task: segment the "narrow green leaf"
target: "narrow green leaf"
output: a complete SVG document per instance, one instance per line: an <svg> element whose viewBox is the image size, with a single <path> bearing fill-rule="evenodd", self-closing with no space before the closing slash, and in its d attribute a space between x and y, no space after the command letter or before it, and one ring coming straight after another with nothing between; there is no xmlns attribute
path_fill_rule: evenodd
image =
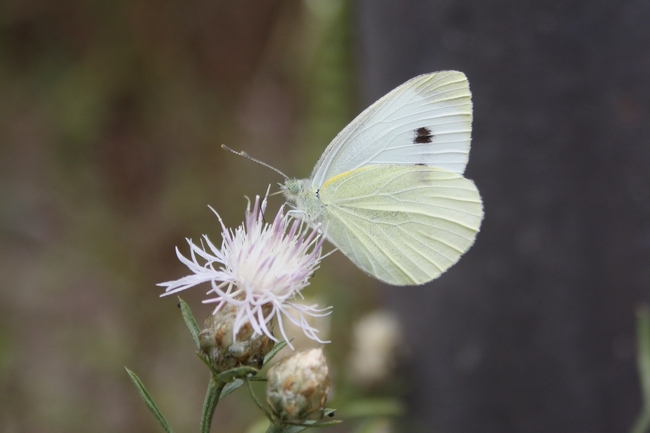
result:
<svg viewBox="0 0 650 433"><path fill-rule="evenodd" d="M244 381L241 379L235 379L229 383L225 385L221 393L220 399L222 399L226 396L233 392L244 384Z"/></svg>
<svg viewBox="0 0 650 433"><path fill-rule="evenodd" d="M256 375L252 376L248 376L248 380L252 382L267 382L268 380L269 379L265 376Z"/></svg>
<svg viewBox="0 0 650 433"><path fill-rule="evenodd" d="M214 368L210 363L207 357L203 352L199 350L196 353L199 358L214 375L218 374L214 369Z"/></svg>
<svg viewBox="0 0 650 433"><path fill-rule="evenodd" d="M183 319L191 334L197 348L200 350L199 335L200 329L193 315L189 306L178 296L179 303L178 305L181 311Z"/></svg>
<svg viewBox="0 0 650 433"><path fill-rule="evenodd" d="M160 411L159 410L150 395L137 375L125 367L127 373L136 387L141 397L149 409L167 433L173 433L171 428Z"/></svg>
<svg viewBox="0 0 650 433"><path fill-rule="evenodd" d="M253 374L257 372L257 370L251 367L242 367L230 370L217 375L218 380L226 382L226 384L221 393L220 399L221 399L230 394L242 386L245 382L238 377L245 377L249 374ZM261 382L266 381L265 377L252 376L248 378L251 381Z"/></svg>
<svg viewBox="0 0 650 433"><path fill-rule="evenodd" d="M217 405L219 401L221 392L224 386L224 383L218 382L211 376L205 398L201 418L200 433L210 433L211 425L214 413Z"/></svg>
<svg viewBox="0 0 650 433"><path fill-rule="evenodd" d="M225 385L223 389L220 397L221 399L233 392L239 388L244 384L243 379L235 378L230 382ZM263 382L267 380L265 377L261 378L255 376L247 378L252 382Z"/></svg>
<svg viewBox="0 0 650 433"><path fill-rule="evenodd" d="M287 346L288 342L283 340L283 341L278 342L269 353L265 356L263 365L265 365L275 357L283 348Z"/></svg>
<svg viewBox="0 0 650 433"><path fill-rule="evenodd" d="M250 374L254 374L258 372L258 370L252 367L246 366L241 366L220 373L213 378L218 382L225 383L231 382L234 378L242 378L247 376Z"/></svg>

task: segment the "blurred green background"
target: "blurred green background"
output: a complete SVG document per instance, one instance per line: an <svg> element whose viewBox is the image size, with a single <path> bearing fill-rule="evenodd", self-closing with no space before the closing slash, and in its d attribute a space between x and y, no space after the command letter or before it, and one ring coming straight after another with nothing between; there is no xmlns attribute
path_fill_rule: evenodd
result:
<svg viewBox="0 0 650 433"><path fill-rule="evenodd" d="M306 177L327 143L357 112L349 27L350 8L346 1L149 1L145 0L104 2L78 0L46 1L0 1L0 333L0 432L69 432L160 431L123 370L127 366L138 374L177 431L196 431L208 374L194 354L194 350L173 298L158 299L161 291L155 284L185 275L186 269L175 259L174 246L187 250L184 238L208 234L215 243L221 242L218 222L207 206L212 204L229 227L240 224L246 204L244 196L254 197L283 179L271 171L219 149L222 143L249 153L291 175ZM374 283L338 254L327 259L305 293L309 298L336 308L328 335L335 343L327 347L335 379L340 377L352 318L375 306ZM242 432L261 415L242 391L221 403L214 422L220 432ZM212 309L199 303L205 290L197 289L182 295L201 319ZM276 196L270 206L273 212L283 200Z"/></svg>

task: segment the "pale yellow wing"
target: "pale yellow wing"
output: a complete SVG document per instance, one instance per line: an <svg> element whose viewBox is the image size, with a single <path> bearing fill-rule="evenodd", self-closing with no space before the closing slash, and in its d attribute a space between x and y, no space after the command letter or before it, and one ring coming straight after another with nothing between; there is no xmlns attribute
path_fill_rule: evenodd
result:
<svg viewBox="0 0 650 433"><path fill-rule="evenodd" d="M343 173L327 181L318 193L324 209L321 219L327 238L359 267L366 272L384 282L395 285L419 285L435 279L456 262L472 245L481 224L483 213L481 198L473 182L456 173L444 169L426 166L402 165L384 166L363 167Z"/></svg>

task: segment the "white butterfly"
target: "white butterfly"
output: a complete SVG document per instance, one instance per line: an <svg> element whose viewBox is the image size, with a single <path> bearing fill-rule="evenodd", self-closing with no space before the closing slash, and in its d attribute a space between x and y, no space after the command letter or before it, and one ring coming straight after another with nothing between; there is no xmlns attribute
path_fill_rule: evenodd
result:
<svg viewBox="0 0 650 433"><path fill-rule="evenodd" d="M327 148L316 165L309 179L288 179L281 188L287 199L295 205L294 213L312 226L319 225L327 239L363 270L381 281L395 285L419 285L435 279L456 262L473 243L483 218L482 200L474 183L462 176L468 161L471 135L472 107L468 81L463 73L455 71L444 71L418 76L401 85L370 106L337 135Z"/></svg>

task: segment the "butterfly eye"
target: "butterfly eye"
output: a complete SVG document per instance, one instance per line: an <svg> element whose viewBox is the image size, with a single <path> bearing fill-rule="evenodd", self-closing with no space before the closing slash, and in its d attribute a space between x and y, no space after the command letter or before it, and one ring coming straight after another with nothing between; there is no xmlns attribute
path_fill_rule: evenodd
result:
<svg viewBox="0 0 650 433"><path fill-rule="evenodd" d="M301 187L300 189L300 184L298 180L296 179L288 179L283 186L284 191L290 196L296 196L299 194Z"/></svg>

